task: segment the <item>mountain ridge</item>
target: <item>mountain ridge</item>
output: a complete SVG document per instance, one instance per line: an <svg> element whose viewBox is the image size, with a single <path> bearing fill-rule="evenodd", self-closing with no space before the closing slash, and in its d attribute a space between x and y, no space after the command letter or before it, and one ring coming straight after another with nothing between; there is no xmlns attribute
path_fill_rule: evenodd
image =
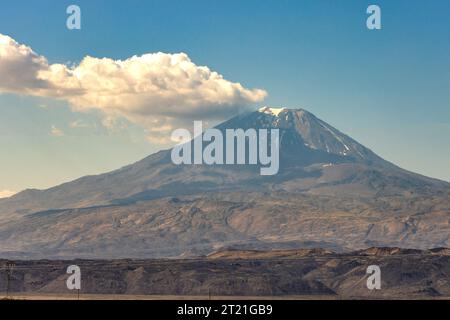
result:
<svg viewBox="0 0 450 320"><path fill-rule="evenodd" d="M205 254L229 245L245 249L284 249L322 247L326 249L342 251L363 249L372 246L397 246L422 249L450 246L450 183L409 172L383 159L353 139L304 110L262 108L258 111L237 116L216 126L220 130L240 128L276 128L280 130L280 172L273 176L260 176L258 166L246 165L175 165L171 162L170 149L160 151L132 164L104 174L84 177L43 191L25 191L0 202L0 253L9 254L66 257L172 257Z"/></svg>
<svg viewBox="0 0 450 320"><path fill-rule="evenodd" d="M353 161L348 157L353 157L357 154L357 159L371 165L386 167L394 170L398 169L407 174L413 174L419 179L425 179L431 183L435 182L442 184L448 183L438 179L428 177L402 169L378 156L369 149L361 145L351 138L319 119L309 112L301 108L291 109L284 108L275 116L267 113L270 107L265 107L257 111L235 117L218 125L217 129L224 130L228 128L239 128L246 129L255 127L270 128L277 128L281 130L280 138L282 162L286 162L293 157L297 166L299 158L305 158L303 165L318 162L317 158L322 159L321 163L329 164L334 162L339 163ZM0 202L12 202L17 199L22 201L32 197L66 188L78 183L82 185L99 182L91 180L107 179L127 171L131 171L137 167L158 165L163 161L170 162L169 155L171 149L161 150L134 163L103 174L85 176L44 190L28 189ZM325 127L337 139L331 141L329 147L327 143L322 141L317 142L317 128L310 130L302 130L300 137L305 141L299 141L297 137L288 136L290 126L296 126L299 132L298 123L289 123L290 118L281 118L284 116L297 115L300 114L298 120L308 123ZM92 202L82 202L78 205L73 206L69 204L64 207L78 207L100 205L105 205L109 202L102 201L96 202L94 198ZM293 145L300 148L293 155L283 149L286 143L286 135L289 139L289 149ZM305 153L305 150L310 152L312 160L298 154ZM329 153L323 154L326 147L333 148ZM270 121L275 122L281 120L281 124L273 125ZM146 188L140 188L136 193L143 192ZM346 145L351 145L352 151L345 154L350 148ZM47 207L46 209L56 209L62 207ZM177 171L177 166L172 169ZM83 195L84 199L89 198ZM321 144L316 147L316 143ZM335 149L340 145L340 149ZM308 118L306 122L304 117Z"/></svg>

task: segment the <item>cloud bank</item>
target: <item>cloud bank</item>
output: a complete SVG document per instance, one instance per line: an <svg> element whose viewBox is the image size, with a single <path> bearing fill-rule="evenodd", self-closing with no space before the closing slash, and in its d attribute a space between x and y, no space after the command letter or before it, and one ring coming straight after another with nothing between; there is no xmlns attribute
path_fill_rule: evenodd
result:
<svg viewBox="0 0 450 320"><path fill-rule="evenodd" d="M86 56L76 67L63 64L50 64L46 58L36 53L29 47L18 43L10 37L0 34L0 92L6 92L62 99L67 101L75 111L100 110L105 117L105 123L114 123L114 119L122 117L147 129L150 140L159 141L167 139L173 129L179 126L191 126L191 120L223 120L249 108L262 101L268 95L264 90L244 88L240 83L228 81L220 74L204 66L199 66L192 62L188 55L184 53L169 54L160 52L134 56L124 60L116 60L108 58L97 58Z"/></svg>

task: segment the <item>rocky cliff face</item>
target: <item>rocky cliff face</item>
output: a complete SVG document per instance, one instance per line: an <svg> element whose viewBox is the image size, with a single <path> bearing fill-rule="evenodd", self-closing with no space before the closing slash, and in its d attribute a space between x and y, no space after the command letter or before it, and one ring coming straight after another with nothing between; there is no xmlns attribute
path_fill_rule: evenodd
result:
<svg viewBox="0 0 450 320"><path fill-rule="evenodd" d="M16 261L14 270L10 279L10 291L18 296L45 297L46 295L76 299L78 293L68 291L66 285L67 275L66 270L69 265L76 264L82 271L80 299L89 298L105 299L105 294L114 295L154 295L174 297L185 296L198 296L204 298L222 296L247 296L321 299L364 298L375 299L448 298L450 294L450 281L446 275L450 272L450 257L444 249L430 251L410 250L403 250L399 248L370 248L369 250L340 254L325 250L239 251L222 251L214 253L209 256L190 260L108 260L42 261ZM381 267L381 290L368 290L366 286L367 276L367 266L376 264ZM0 283L0 292L6 292L6 281ZM0 269L0 278L5 279L6 275L4 269ZM0 260L0 266L7 262Z"/></svg>

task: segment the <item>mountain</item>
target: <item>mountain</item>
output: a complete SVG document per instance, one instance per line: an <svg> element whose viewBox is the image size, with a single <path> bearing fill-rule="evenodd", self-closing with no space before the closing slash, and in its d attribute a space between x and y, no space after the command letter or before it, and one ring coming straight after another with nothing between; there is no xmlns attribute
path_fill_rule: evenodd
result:
<svg viewBox="0 0 450 320"><path fill-rule="evenodd" d="M261 176L257 165L174 165L171 160L171 150L163 150L133 164L105 174L84 177L46 190L27 190L7 199L0 200L0 250L3 256L26 257L169 257L205 254L220 248L261 249L311 247L320 247L338 251L355 250L377 245L425 249L450 246L450 184L406 171L383 159L370 150L305 110L263 107L257 111L235 117L217 126L218 130L235 129L280 129L280 171L274 176Z"/></svg>

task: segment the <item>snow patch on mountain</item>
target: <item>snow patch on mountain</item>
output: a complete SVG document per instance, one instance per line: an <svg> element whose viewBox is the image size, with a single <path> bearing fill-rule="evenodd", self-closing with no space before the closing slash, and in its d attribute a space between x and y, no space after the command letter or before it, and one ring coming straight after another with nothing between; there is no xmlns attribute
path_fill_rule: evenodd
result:
<svg viewBox="0 0 450 320"><path fill-rule="evenodd" d="M257 111L264 113L276 116L278 117L278 115L283 111L287 109L283 107L276 107L278 108L272 107L270 107L266 106L261 108Z"/></svg>

